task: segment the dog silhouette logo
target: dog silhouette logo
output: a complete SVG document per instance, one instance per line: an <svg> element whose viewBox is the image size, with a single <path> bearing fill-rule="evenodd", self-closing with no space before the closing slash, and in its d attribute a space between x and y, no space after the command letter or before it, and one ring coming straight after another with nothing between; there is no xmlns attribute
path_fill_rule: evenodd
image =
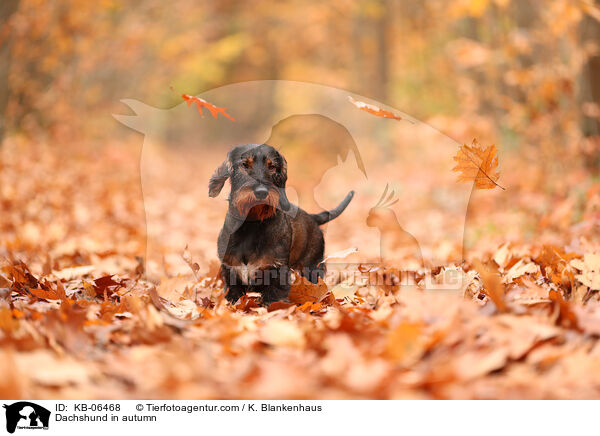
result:
<svg viewBox="0 0 600 436"><path fill-rule="evenodd" d="M213 188L232 181L228 173L242 173L222 164L228 153L241 144L271 145L286 161L286 185L279 190L291 203L312 214L326 213L350 191L356 192L345 213L325 228L321 227L327 252L334 253L355 249L350 257L328 262L331 267L325 278L337 283L340 270L348 270L349 265L380 265L411 272L464 261L463 249L472 185L456 183L455 156L460 144L435 128L394 108L346 90L312 83L280 80L259 80L231 84L202 92L198 97L224 108L235 118L235 122L225 117L201 116L183 101L168 109L156 108L132 99L121 100L135 115L114 115L115 119L143 135L139 171L144 204L146 237L143 263L145 276L155 283L170 273L190 273L184 257L175 255L187 245L200 256L219 257L214 242L218 240L219 225L179 225L200 215L210 223L221 221L231 207L228 197L213 189L216 200L206 193L206 183L218 168ZM402 122L373 115L357 108L353 101L367 102L411 122ZM251 208L252 220L260 220L277 207ZM247 263L242 261L242 283L247 277ZM276 204L274 190L272 197L256 199ZM245 221L231 220L235 227ZM249 159L245 159L248 170L252 168ZM295 213L298 208L290 208L286 213ZM386 184L389 189L380 200ZM245 200L255 201L249 193Z"/></svg>
<svg viewBox="0 0 600 436"><path fill-rule="evenodd" d="M45 408L32 402L21 401L8 405L4 405L6 417L6 428L9 433L14 433L16 429L48 429L51 412Z"/></svg>

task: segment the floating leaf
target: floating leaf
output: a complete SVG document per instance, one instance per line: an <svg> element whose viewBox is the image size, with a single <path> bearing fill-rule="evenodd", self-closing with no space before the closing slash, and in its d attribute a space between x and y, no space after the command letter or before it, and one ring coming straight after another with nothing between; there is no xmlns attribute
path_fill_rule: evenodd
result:
<svg viewBox="0 0 600 436"><path fill-rule="evenodd" d="M355 106L361 110L378 117L393 119L399 121L403 119L402 117L391 112L380 108L374 105L353 99L351 96L348 96L348 100ZM412 123L412 121L406 120Z"/></svg>
<svg viewBox="0 0 600 436"><path fill-rule="evenodd" d="M497 186L504 190L496 181L499 179L497 151L495 145L491 145L485 148L481 147L475 138L471 146L463 145L458 152L454 159L458 164L452 170L461 173L458 178L458 182L474 182L477 189L492 189Z"/></svg>
<svg viewBox="0 0 600 436"><path fill-rule="evenodd" d="M201 98L184 94L182 94L182 98L186 101L189 108L192 104L196 104L198 110L201 115L203 113L201 108L207 108L210 112L214 118L218 118L218 114L221 114L232 121L236 120L226 112L226 108L218 107L212 104Z"/></svg>

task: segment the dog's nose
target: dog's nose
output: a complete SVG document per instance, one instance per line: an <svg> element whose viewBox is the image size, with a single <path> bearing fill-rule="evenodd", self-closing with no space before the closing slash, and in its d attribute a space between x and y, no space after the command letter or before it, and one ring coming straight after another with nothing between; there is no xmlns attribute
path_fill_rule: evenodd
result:
<svg viewBox="0 0 600 436"><path fill-rule="evenodd" d="M264 199L266 198L268 193L268 189L267 188L263 186L260 186L254 189L254 193L257 199Z"/></svg>

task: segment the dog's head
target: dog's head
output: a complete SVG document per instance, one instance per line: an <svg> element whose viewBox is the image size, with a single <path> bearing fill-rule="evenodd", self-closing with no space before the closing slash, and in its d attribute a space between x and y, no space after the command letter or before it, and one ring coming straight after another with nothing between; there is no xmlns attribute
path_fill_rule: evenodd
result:
<svg viewBox="0 0 600 436"><path fill-rule="evenodd" d="M287 212L290 206L285 193L285 184L287 180L287 163L284 157L274 148L266 144L249 144L238 146L230 151L226 159L214 172L209 182L209 197L215 197L220 193L226 180L229 179L231 184L230 204L242 217L246 217L251 220L263 220L274 215L277 207Z"/></svg>

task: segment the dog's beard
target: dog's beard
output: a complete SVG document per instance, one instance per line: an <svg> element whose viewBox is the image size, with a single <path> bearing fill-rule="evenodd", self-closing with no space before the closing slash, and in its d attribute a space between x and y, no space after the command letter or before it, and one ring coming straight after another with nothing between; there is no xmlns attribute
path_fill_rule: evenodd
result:
<svg viewBox="0 0 600 436"><path fill-rule="evenodd" d="M256 221L262 221L273 216L276 212L276 208L279 203L279 193L275 190L269 189L266 199L257 199L252 190L248 188L245 188L238 192L234 201L237 209L241 216L246 217L246 219Z"/></svg>

